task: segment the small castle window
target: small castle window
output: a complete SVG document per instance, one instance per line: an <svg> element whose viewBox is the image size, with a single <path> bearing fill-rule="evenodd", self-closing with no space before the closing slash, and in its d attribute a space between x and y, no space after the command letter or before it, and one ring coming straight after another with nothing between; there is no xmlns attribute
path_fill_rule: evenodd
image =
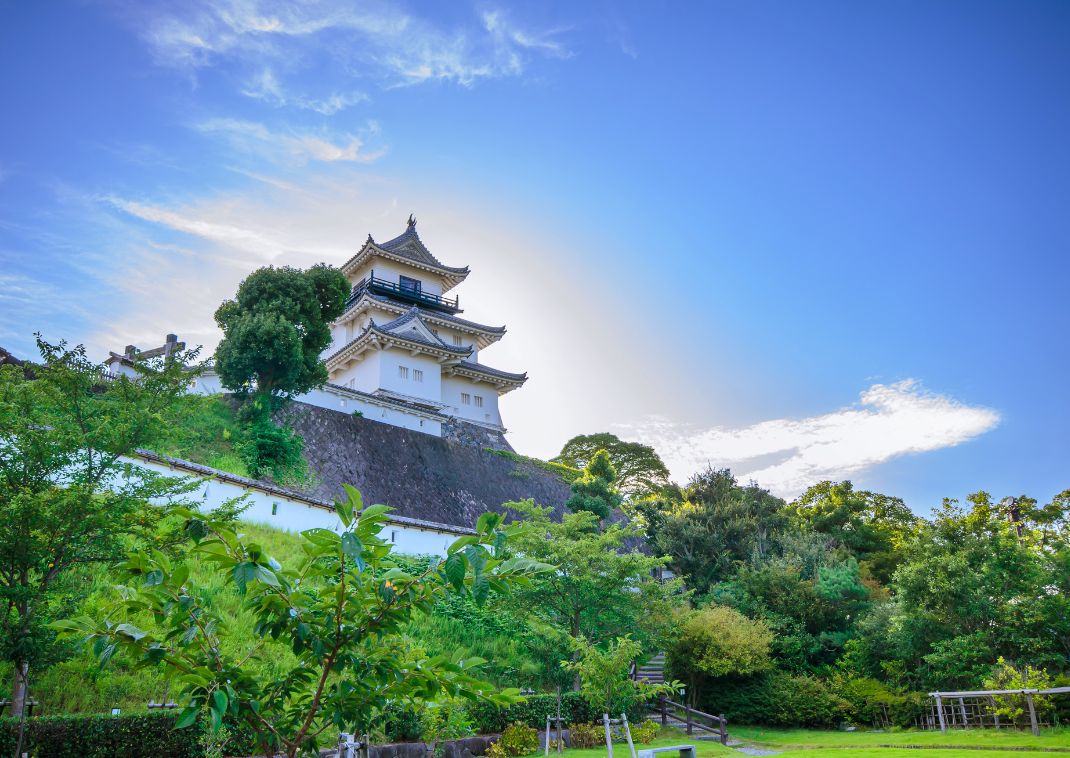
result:
<svg viewBox="0 0 1070 758"><path fill-rule="evenodd" d="M471 404L471 395L468 393L461 393L461 400L462 404L467 405Z"/></svg>
<svg viewBox="0 0 1070 758"><path fill-rule="evenodd" d="M462 340L461 336L457 335L453 335L453 342L455 346L461 346L462 344Z"/></svg>
<svg viewBox="0 0 1070 758"><path fill-rule="evenodd" d="M277 513L278 509L278 505L277 501L272 503L272 508L271 513L273 516L278 514Z"/></svg>
<svg viewBox="0 0 1070 758"><path fill-rule="evenodd" d="M392 543L396 543L397 539L397 531L392 529L391 534L391 541Z"/></svg>
<svg viewBox="0 0 1070 758"><path fill-rule="evenodd" d="M422 289L422 283L420 280L401 275L399 278L399 286L401 290L413 293L420 293Z"/></svg>
<svg viewBox="0 0 1070 758"><path fill-rule="evenodd" d="M483 407L483 397L478 395L477 394L474 398L476 408L477 407Z"/></svg>
<svg viewBox="0 0 1070 758"><path fill-rule="evenodd" d="M413 380L416 382L423 382L423 370L417 369L413 369Z"/></svg>
<svg viewBox="0 0 1070 758"><path fill-rule="evenodd" d="M401 379L408 379L409 375L409 368L405 366L398 366L398 377Z"/></svg>

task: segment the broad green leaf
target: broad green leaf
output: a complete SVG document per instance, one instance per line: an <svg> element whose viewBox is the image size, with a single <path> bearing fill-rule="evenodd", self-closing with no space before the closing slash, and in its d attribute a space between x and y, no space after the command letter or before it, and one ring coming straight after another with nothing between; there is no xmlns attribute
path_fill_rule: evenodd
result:
<svg viewBox="0 0 1070 758"><path fill-rule="evenodd" d="M256 568L255 575L258 580L263 583L275 587L281 587L280 583L274 572L264 566L257 566Z"/></svg>
<svg viewBox="0 0 1070 758"><path fill-rule="evenodd" d="M448 582L457 589L461 589L465 578L466 570L464 559L459 554L451 554L443 564L443 573Z"/></svg>
<svg viewBox="0 0 1070 758"><path fill-rule="evenodd" d="M195 705L189 705L181 713L175 724L175 729L182 729L193 725L197 720L200 709Z"/></svg>
<svg viewBox="0 0 1070 758"><path fill-rule="evenodd" d="M355 560L359 558L363 552L363 546L356 534L350 531L346 531L341 536L341 544L343 552L345 555Z"/></svg>

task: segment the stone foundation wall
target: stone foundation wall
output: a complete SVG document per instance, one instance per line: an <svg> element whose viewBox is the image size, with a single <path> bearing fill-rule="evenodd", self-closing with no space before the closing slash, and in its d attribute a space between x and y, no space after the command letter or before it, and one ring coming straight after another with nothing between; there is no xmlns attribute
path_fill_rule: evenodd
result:
<svg viewBox="0 0 1070 758"><path fill-rule="evenodd" d="M501 503L531 498L541 505L562 509L570 494L568 485L554 474L525 462L518 462L487 452L483 447L420 433L335 411L296 402L283 409L281 418L303 436L305 456L315 481L305 493L329 501L341 496L344 482L359 488L366 504L381 503L391 506L397 515L470 528L482 512L501 509Z"/></svg>
<svg viewBox="0 0 1070 758"><path fill-rule="evenodd" d="M479 449L489 448L499 450L514 451L502 432L488 429L459 419L454 418L442 423L442 438Z"/></svg>

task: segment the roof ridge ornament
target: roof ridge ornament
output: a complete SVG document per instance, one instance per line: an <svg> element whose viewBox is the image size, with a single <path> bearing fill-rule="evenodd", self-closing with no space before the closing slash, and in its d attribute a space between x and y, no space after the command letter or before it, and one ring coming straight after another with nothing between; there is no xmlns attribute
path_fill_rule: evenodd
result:
<svg viewBox="0 0 1070 758"><path fill-rule="evenodd" d="M407 222L407 226L410 230L416 226L417 220L411 212Z"/></svg>

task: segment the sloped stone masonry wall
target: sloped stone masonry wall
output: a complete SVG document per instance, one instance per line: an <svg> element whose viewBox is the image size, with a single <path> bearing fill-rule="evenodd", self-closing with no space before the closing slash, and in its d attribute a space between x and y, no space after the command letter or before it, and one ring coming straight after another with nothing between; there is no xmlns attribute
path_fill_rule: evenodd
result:
<svg viewBox="0 0 1070 758"><path fill-rule="evenodd" d="M530 464L494 455L479 447L396 427L344 413L296 402L283 409L282 416L304 439L304 451L315 481L306 493L328 501L341 495L343 482L359 488L366 504L381 503L391 506L397 515L460 526L472 526L479 515L488 510L500 510L503 502L533 498L537 503L562 509L569 495L569 486L555 475Z"/></svg>

